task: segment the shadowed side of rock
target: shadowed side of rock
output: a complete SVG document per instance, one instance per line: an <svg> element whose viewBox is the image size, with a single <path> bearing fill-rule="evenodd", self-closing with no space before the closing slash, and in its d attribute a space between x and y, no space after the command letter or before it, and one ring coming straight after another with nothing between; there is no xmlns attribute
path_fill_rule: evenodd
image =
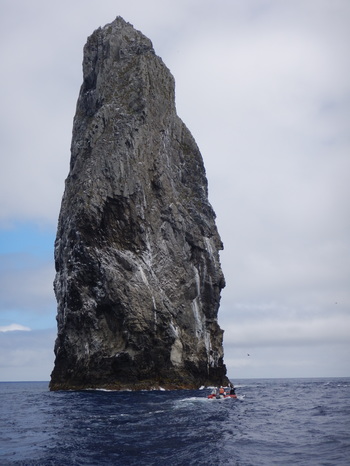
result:
<svg viewBox="0 0 350 466"><path fill-rule="evenodd" d="M221 290L225 284L217 252L223 247L215 225L215 215L208 201L207 182L202 157L192 136L176 113L175 104L174 79L160 58L156 56L150 40L119 17L114 22L92 33L84 47L83 79L74 120L71 153L71 163L61 207L55 249L56 276L54 285L58 306L58 334L55 346L56 360L50 383L51 390L97 387L140 389L157 387L174 388L190 388L226 382L226 369L223 362L222 332L217 321Z"/></svg>

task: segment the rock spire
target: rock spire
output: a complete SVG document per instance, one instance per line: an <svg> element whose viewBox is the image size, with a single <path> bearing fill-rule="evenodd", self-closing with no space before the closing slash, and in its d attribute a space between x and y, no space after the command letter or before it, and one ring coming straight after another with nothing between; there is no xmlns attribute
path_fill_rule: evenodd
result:
<svg viewBox="0 0 350 466"><path fill-rule="evenodd" d="M209 384L222 384L226 382L226 369L223 363L222 331L217 321L221 290L225 284L217 252L223 247L215 225L215 215L208 201L206 176L202 158L194 139L176 113L173 76L155 53L151 41L118 16L115 21L95 31L84 46L83 79L74 119L70 167L60 212L55 249L56 276L54 286L58 307L58 334L55 346L56 359L50 382L50 390L102 387L119 389L178 388L193 388Z"/></svg>

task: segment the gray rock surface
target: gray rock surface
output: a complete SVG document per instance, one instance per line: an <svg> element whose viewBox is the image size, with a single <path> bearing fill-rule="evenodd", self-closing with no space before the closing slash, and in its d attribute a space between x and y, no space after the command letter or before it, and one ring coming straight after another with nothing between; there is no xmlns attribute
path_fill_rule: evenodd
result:
<svg viewBox="0 0 350 466"><path fill-rule="evenodd" d="M119 17L115 21L97 30L89 37L84 49L83 79L74 120L70 169L62 202L55 247L56 276L54 285L58 306L58 334L55 346L55 364L50 383L50 390L102 387L119 389L168 388L194 388L204 385L226 383L226 369L223 363L222 331L217 321L221 290L225 284L217 252L223 247L215 225L215 215L208 201L207 182L202 157L192 136L176 113L174 79L160 58L155 55L151 41Z"/></svg>

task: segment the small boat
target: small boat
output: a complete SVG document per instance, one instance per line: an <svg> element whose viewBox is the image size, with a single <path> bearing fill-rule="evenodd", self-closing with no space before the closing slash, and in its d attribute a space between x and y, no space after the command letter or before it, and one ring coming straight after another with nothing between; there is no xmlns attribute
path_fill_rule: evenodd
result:
<svg viewBox="0 0 350 466"><path fill-rule="evenodd" d="M237 397L237 395L233 394L227 394L223 395L223 394L218 395L214 394L211 394L206 397L209 399L225 399L229 398L236 399Z"/></svg>

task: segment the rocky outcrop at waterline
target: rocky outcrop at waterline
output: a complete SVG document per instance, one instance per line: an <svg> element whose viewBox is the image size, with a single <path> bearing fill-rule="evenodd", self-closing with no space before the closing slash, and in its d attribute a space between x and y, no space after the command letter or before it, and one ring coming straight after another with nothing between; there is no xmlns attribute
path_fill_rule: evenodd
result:
<svg viewBox="0 0 350 466"><path fill-rule="evenodd" d="M58 334L55 346L56 359L50 382L50 390L108 387L117 389L178 388L193 388L210 384L222 384L227 381L222 346L223 333L217 321L221 290L225 284L218 253L222 245L215 223L215 215L208 199L206 175L201 154L191 134L176 113L173 76L155 53L151 41L119 17L115 21L97 30L89 37L84 49L83 79L74 120L70 167L60 212L55 249L56 276L54 285L58 306Z"/></svg>

